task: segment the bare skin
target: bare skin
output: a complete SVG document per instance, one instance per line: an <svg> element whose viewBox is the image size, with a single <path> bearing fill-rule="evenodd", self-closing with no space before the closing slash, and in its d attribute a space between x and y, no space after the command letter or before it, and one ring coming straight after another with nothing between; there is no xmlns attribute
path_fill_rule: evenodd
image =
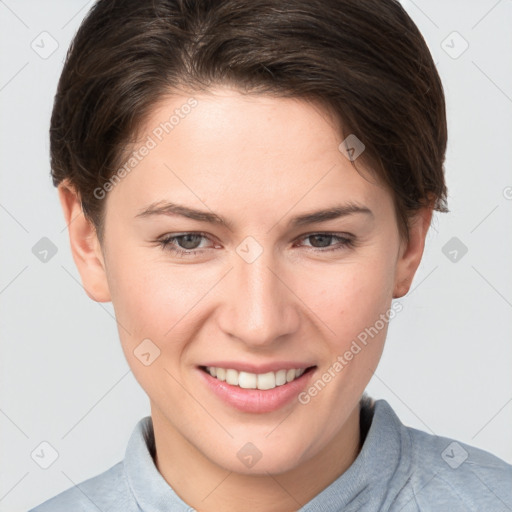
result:
<svg viewBox="0 0 512 512"><path fill-rule="evenodd" d="M194 94L198 104L106 196L105 238L101 246L92 224L83 215L78 197L69 182L59 186L59 195L69 229L72 252L86 291L93 300L114 304L123 351L136 378L149 397L155 435L157 468L176 493L191 506L202 512L247 510L271 512L298 510L348 469L359 453L359 400L380 360L388 324L306 405L295 400L270 413L241 412L220 399L203 383L197 366L220 359L261 364L277 361L297 361L317 366L309 382L314 383L349 349L352 341L391 308L392 300L407 293L421 258L433 210L425 208L412 220L409 243L400 237L391 194L382 185L359 174L338 148L342 138L325 113L303 100L244 95L221 87L210 94ZM219 215L233 224L229 227L173 215L136 216L156 201L168 201ZM287 223L298 215L349 203L371 212L357 211L333 219L295 227ZM149 117L139 140L144 141L162 121L190 97L186 95L165 98ZM160 356L146 367L133 353L143 339L149 339L160 349ZM254 443L263 457L249 468L236 455L247 442ZM179 237L169 244L193 254L180 257L158 243L157 238L194 233L187 246ZM250 236L263 252L249 264L236 250ZM313 237L321 233L334 234L332 238Z"/></svg>

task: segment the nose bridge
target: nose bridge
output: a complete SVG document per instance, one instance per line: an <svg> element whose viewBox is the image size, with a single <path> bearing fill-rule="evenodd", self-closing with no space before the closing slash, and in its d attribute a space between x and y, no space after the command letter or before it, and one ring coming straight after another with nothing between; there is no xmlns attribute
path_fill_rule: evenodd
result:
<svg viewBox="0 0 512 512"><path fill-rule="evenodd" d="M273 256L273 250L265 248L249 236L236 250L237 254L234 258L234 268L231 274L231 286L228 292L228 303L227 314L224 318L223 325L224 330L249 345L258 346L266 346L282 335L290 332L291 326L291 293L281 280L279 273L279 265Z"/></svg>

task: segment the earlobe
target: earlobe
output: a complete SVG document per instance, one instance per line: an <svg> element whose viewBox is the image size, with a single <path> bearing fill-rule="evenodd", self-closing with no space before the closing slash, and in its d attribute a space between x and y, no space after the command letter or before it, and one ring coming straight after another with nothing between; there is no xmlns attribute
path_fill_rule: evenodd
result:
<svg viewBox="0 0 512 512"><path fill-rule="evenodd" d="M96 302L107 302L111 300L107 279L105 264L101 248L94 225L84 215L80 199L74 187L66 180L58 186L58 193L68 230L71 249L74 260L81 277L83 287L89 297Z"/></svg>
<svg viewBox="0 0 512 512"><path fill-rule="evenodd" d="M417 269L421 261L424 249L426 236L431 222L433 210L431 207L424 207L416 213L410 221L409 228L409 241L404 240L401 245L396 268L393 298L400 298L407 294L409 290Z"/></svg>

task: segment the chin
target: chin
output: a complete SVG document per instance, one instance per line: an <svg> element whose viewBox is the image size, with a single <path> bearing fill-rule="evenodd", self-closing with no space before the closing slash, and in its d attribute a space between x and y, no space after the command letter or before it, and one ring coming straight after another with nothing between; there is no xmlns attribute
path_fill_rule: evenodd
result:
<svg viewBox="0 0 512 512"><path fill-rule="evenodd" d="M211 459L215 464L224 468L229 471L240 474L255 476L255 475L268 476L268 473L275 475L288 472L294 469L304 461L304 445L300 444L296 447L289 446L285 449L282 444L278 447L268 446L258 448L257 443L252 443L249 441L241 444L241 447L237 447L234 453L234 457L226 456L226 452L230 452L229 448L217 457Z"/></svg>

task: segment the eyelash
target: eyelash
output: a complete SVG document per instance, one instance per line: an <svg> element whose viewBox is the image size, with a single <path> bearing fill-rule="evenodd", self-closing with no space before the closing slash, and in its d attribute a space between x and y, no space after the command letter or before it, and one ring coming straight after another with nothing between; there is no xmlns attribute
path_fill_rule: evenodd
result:
<svg viewBox="0 0 512 512"><path fill-rule="evenodd" d="M169 251L179 257L195 257L207 250L208 249L193 249L187 250L178 248L171 243L173 240L191 235L200 236L206 238L210 238L205 233L199 232L187 232L177 235L169 235L157 240L156 241L163 250ZM354 247L355 245L355 239L352 237L336 235L335 233L323 232L316 232L305 235L297 240L301 241L311 237L320 235L332 237L338 239L340 242L336 246L325 248L309 248L314 252L319 252L323 253L327 252L331 252Z"/></svg>

